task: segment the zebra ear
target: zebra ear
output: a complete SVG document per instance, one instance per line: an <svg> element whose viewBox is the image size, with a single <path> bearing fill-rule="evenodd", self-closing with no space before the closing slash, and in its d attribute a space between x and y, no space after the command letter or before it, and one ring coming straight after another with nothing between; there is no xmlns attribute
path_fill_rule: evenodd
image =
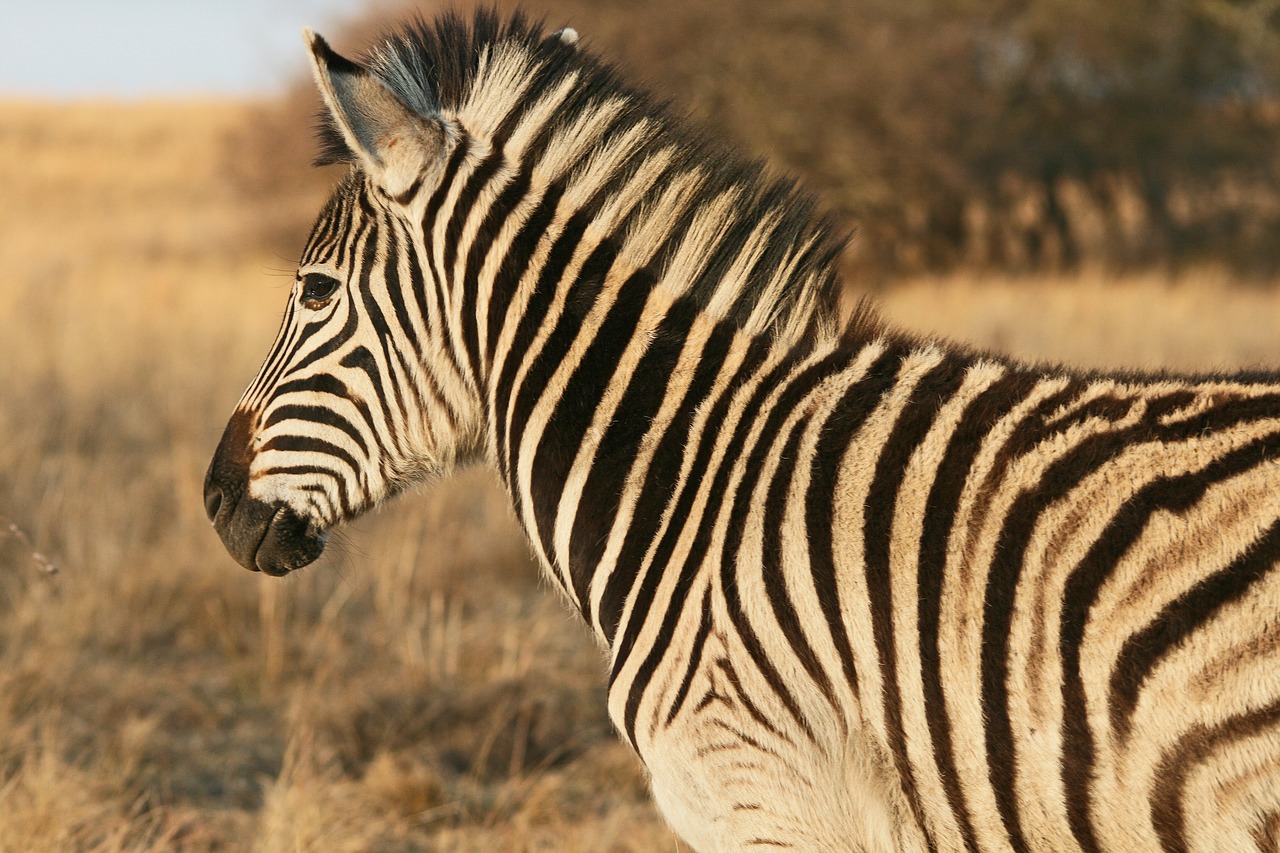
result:
<svg viewBox="0 0 1280 853"><path fill-rule="evenodd" d="M323 38L308 28L302 32L310 52L313 75L334 125L350 151L372 178L391 196L398 196L410 189L428 167L442 157L449 137L439 118L421 116L410 109L388 89L386 85L366 68L343 57L331 49Z"/></svg>

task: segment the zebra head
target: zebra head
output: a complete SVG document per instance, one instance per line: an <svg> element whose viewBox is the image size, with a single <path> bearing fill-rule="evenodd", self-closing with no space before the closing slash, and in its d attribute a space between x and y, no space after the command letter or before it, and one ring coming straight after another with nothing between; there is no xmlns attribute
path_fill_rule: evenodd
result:
<svg viewBox="0 0 1280 853"><path fill-rule="evenodd" d="M415 481L444 473L459 460L477 454L481 444L479 393L450 354L443 289L426 257L420 226L423 205L441 180L450 154L458 144L460 129L440 112L433 95L419 86L414 97L397 96L384 78L334 53L320 37L306 30L314 75L329 114L330 129L353 167L321 213L304 250L283 322L271 351L233 413L207 472L204 493L207 513L231 555L247 568L279 576L314 561L322 552L328 528L356 516Z"/></svg>

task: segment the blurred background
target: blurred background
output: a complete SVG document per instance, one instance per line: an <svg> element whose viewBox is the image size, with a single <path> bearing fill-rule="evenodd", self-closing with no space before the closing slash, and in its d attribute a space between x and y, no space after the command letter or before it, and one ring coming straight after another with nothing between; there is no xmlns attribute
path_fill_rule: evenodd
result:
<svg viewBox="0 0 1280 853"><path fill-rule="evenodd" d="M231 409L268 348L292 281L294 257L337 172L311 168L313 96L298 30L308 23L351 54L412 13L433 17L443 6L350 0L116 0L8 0L0 23L0 851L217 851L679 851L649 803L639 762L616 739L605 716L602 653L539 575L490 475L476 470L402 500L354 526L319 565L280 581L235 567L204 519L199 491L205 467ZM523 7L552 27L575 26L585 43L773 167L800 176L858 235L843 264L849 300L871 293L894 324L1032 358L1091 366L1209 370L1280 366L1280 0L790 0L653 0L649 3L532 0Z"/></svg>

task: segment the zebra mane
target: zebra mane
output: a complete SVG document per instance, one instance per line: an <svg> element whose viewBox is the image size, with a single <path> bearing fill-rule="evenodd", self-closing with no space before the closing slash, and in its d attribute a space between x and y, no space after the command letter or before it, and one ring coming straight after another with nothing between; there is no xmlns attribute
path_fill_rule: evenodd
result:
<svg viewBox="0 0 1280 853"><path fill-rule="evenodd" d="M640 244L634 253L664 282L680 282L679 296L751 333L769 333L788 343L840 332L837 263L849 236L830 216L819 213L813 196L789 179L769 174L763 162L745 159L664 103L624 81L616 69L579 45L573 30L545 33L542 25L518 12L503 21L494 10L482 10L469 22L450 12L429 23L420 18L382 39L361 61L407 106L426 118L443 114L458 116L470 128L510 134L521 118L541 108L547 130L526 141L525 156L550 151L563 135L578 167L612 162L620 166L578 195L579 213L600 213L606 224L620 197L630 193L630 201L612 223L630 236L622 242ZM318 130L322 151L317 163L353 162L354 158L329 116L323 115Z"/></svg>

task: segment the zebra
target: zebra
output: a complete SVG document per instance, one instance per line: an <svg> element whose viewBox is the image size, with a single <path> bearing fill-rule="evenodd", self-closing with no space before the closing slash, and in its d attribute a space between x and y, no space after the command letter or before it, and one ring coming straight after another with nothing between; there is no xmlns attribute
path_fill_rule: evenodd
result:
<svg viewBox="0 0 1280 853"><path fill-rule="evenodd" d="M205 480L205 509L230 554L247 568L280 576L317 560L329 530L408 488L475 461L494 466L545 574L581 615L607 654L609 716L644 764L659 811L697 851L1279 851L1280 834L1280 376L1102 373L1033 364L891 329L866 308L841 314L837 266L845 235L802 189L738 155L639 89L578 43L577 33L485 12L411 23L355 62L303 31L324 107L321 161L350 164L307 240L278 337L230 418Z"/></svg>

